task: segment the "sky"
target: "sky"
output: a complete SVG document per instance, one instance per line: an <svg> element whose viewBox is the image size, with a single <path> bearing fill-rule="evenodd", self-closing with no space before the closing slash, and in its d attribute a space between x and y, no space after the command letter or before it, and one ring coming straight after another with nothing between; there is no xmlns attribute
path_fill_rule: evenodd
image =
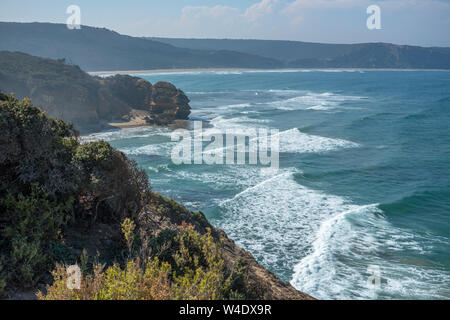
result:
<svg viewBox="0 0 450 320"><path fill-rule="evenodd" d="M66 12L68 5L78 5L81 10L81 25L109 28L123 34L135 36L201 38L222 38L288 40L331 43L387 42L393 43L426 46L450 46L450 0L129 0L125 1L97 0L0 0L0 21L65 23L69 16ZM368 30L366 22L369 16L366 9L372 4L380 7L381 29Z"/></svg>

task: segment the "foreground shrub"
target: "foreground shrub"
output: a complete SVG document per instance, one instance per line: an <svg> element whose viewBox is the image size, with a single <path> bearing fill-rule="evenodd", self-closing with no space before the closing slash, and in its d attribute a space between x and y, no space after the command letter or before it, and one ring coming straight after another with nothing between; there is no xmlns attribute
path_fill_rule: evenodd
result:
<svg viewBox="0 0 450 320"><path fill-rule="evenodd" d="M127 217L136 217L138 212L148 203L151 194L147 176L144 170L140 170L137 166L135 162L127 158L123 153L116 150L107 143L103 141L81 144L77 147L73 157L73 162L80 168L83 182L81 196L84 202L84 211L91 211L93 222L99 219L104 222L114 222L118 223Z"/></svg>
<svg viewBox="0 0 450 320"><path fill-rule="evenodd" d="M72 259L71 248L64 242L65 230L72 224L84 225L89 219L92 225L98 218L108 223L120 223L123 218L136 216L149 200L151 193L146 174L122 153L114 149L106 142L80 144L76 132L71 125L57 119L50 118L41 110L33 106L29 100L18 101L13 95L7 96L0 93L0 259L0 293L6 289L14 290L34 287L57 263Z"/></svg>
<svg viewBox="0 0 450 320"><path fill-rule="evenodd" d="M42 111L31 104L30 100L19 101L12 96L8 97L2 96L0 102L0 196L13 188L19 191L28 191L31 184L38 182L50 196L62 196L76 192L78 177L75 167L70 162L72 151L66 140L74 139L75 132L72 126L57 119L51 119Z"/></svg>
<svg viewBox="0 0 450 320"><path fill-rule="evenodd" d="M66 203L60 204L50 200L48 195L39 184L33 184L28 194L9 192L6 197L0 200L0 236L0 247L3 254L3 274L5 274L3 281L9 281L22 288L29 288L35 285L40 279L40 275L51 266L47 253L50 243L60 238L62 228L65 226L70 216L73 199L68 199Z"/></svg>
<svg viewBox="0 0 450 320"><path fill-rule="evenodd" d="M213 238L206 219L202 213L193 214L174 201L152 193L145 171L139 169L135 162L103 141L81 144L72 126L48 117L44 112L32 106L29 100L19 101L13 97L0 94L0 295L19 289L35 288L39 281L47 283L48 270L53 270L53 284L47 287L47 292L38 294L40 299L107 299L223 299L248 297L245 270L238 265L232 270L225 270L219 240ZM78 256L81 264L81 289L70 290L67 286L68 275L63 265L74 263ZM94 250L100 250L105 260L89 260L95 254ZM120 236L121 229L124 235L124 241ZM182 223L188 221L195 226Z"/></svg>
<svg viewBox="0 0 450 320"><path fill-rule="evenodd" d="M209 232L201 236L192 226L185 225L180 228L175 240L179 244L179 248L173 255L175 266L156 257L149 258L142 264L140 257L129 261L123 269L118 264L103 270L103 266L96 265L92 274L82 277L80 290L70 290L67 285L68 276L65 269L59 265L53 273L55 283L47 288L47 294L39 293L38 298L48 300L75 299L97 300L95 299L108 300L205 300L226 298L224 294L231 280L224 280L224 271L223 262L218 248ZM124 234L129 240L131 227L130 221L123 222Z"/></svg>

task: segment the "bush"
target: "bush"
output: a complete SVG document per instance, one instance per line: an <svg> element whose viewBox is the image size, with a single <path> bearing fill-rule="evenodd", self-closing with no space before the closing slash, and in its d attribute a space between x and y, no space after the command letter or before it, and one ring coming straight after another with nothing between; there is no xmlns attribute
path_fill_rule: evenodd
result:
<svg viewBox="0 0 450 320"><path fill-rule="evenodd" d="M61 265L53 273L55 283L47 288L47 294L39 293L38 298L48 300L75 299L97 300L95 299L108 300L191 300L220 299L225 297L224 293L230 281L225 281L223 263L218 248L209 232L202 236L190 225L183 225L178 232L175 240L179 245L179 249L173 254L174 266L165 261L161 261L158 257L148 258L142 265L140 257L127 262L126 266L122 269L117 264L103 271L103 266L96 265L92 274L82 277L81 290L70 290L67 286L68 276ZM130 236L130 220L123 223L125 236Z"/></svg>
<svg viewBox="0 0 450 320"><path fill-rule="evenodd" d="M14 289L34 287L57 262L73 261L73 250L64 241L64 232L69 223L84 223L89 215L93 224L99 216L102 221L115 223L121 221L126 217L136 217L141 209L149 201L151 192L145 172L137 167L136 163L126 158L124 154L114 149L106 142L80 144L73 126L58 119L49 118L43 111L33 106L29 100L18 101L13 95L7 96L0 93L0 253L3 258L0 280L0 288Z"/></svg>
<svg viewBox="0 0 450 320"><path fill-rule="evenodd" d="M13 188L20 191L29 189L30 184L37 182L52 196L62 196L73 193L77 186L77 178L76 169L70 162L72 150L66 140L74 139L74 131L72 126L60 120L48 118L45 113L32 105L29 100L18 101L13 95L4 100L0 101L0 196Z"/></svg>
<svg viewBox="0 0 450 320"><path fill-rule="evenodd" d="M84 183L81 187L84 204L84 211L91 211L94 221L98 218L103 222L119 222L127 217L131 217L135 218L139 212L148 202L150 198L151 191L145 171L138 168L135 162L129 159L122 153L114 149L107 143L102 141L79 145L77 148L73 157L72 161L80 168Z"/></svg>
<svg viewBox="0 0 450 320"><path fill-rule="evenodd" d="M48 118L44 112L32 106L29 100L19 101L12 96L0 95L0 295L7 291L33 287L44 278L48 270L53 270L54 284L47 287L47 294L40 293L38 298L51 300L60 299L220 299L247 297L246 268L237 264L231 274L225 269L219 241L214 239L206 219L201 212L194 214L174 201L152 193L145 171L138 168L136 163L103 141L81 144L73 127L59 120ZM67 285L68 276L63 264L74 263L80 251L85 248L81 254L82 284L80 290L68 290ZM105 233L109 247L120 248L101 266L98 261L90 261L88 251L92 252L102 246ZM95 223L102 236L92 240L90 235L83 238L85 230ZM118 257L117 252L124 253L127 246L128 253ZM121 226L124 236L124 242L120 238ZM73 233L84 239L73 239ZM147 239L155 233L155 238Z"/></svg>
<svg viewBox="0 0 450 320"><path fill-rule="evenodd" d="M4 265L7 282L13 282L17 287L28 288L33 287L50 265L49 257L45 253L48 249L51 242L60 238L62 230L70 218L73 199L69 199L64 203L60 204L50 200L48 195L40 185L33 184L28 194L9 192L6 197L0 200L0 233L1 237L0 244L1 251L4 255Z"/></svg>

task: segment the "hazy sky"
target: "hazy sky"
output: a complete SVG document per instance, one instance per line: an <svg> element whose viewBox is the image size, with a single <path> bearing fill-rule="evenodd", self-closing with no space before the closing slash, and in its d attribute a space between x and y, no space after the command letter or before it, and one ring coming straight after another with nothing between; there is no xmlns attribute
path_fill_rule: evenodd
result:
<svg viewBox="0 0 450 320"><path fill-rule="evenodd" d="M65 23L67 18L66 9L71 3L81 7L81 23L85 25L110 28L123 34L137 36L187 37L198 38L241 38L274 39L337 43L373 42L377 41L430 46L450 46L450 0L220 0L129 0L123 1L101 0L0 0L0 21L43 22ZM368 30L366 23L368 16L365 9L372 4L377 4L381 9L381 30Z"/></svg>

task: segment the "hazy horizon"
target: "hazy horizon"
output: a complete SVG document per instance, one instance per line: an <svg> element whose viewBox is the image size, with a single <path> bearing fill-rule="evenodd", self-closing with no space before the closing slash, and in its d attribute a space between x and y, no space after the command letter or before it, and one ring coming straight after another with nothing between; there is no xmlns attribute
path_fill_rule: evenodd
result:
<svg viewBox="0 0 450 320"><path fill-rule="evenodd" d="M34 22L65 23L69 15L65 12L69 5L78 5L81 9L81 25L110 29L121 34L139 37L161 37L165 38L275 40L346 44L380 42L431 47L450 47L450 38L447 33L450 28L450 0L295 0L231 0L227 1L207 0L170 0L163 3L131 0L126 3L112 3L102 0L93 3L86 0L58 1L4 0L0 5L0 21L9 22ZM381 8L381 30L371 30L367 29L366 20L371 15L366 13L367 7L375 4Z"/></svg>

